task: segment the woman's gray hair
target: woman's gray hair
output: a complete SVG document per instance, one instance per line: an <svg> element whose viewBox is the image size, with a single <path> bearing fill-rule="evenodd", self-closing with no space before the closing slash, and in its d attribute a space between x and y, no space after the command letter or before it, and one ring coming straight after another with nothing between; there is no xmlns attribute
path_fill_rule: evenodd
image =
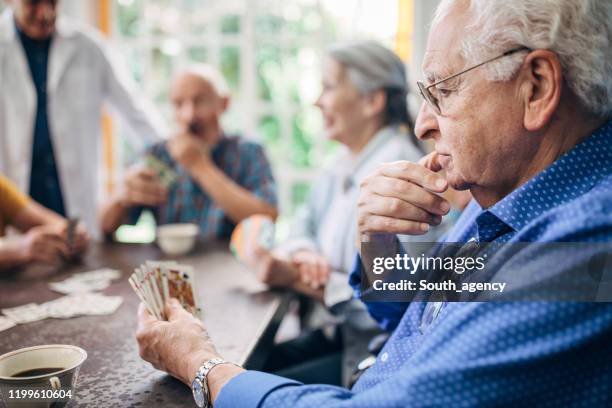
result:
<svg viewBox="0 0 612 408"><path fill-rule="evenodd" d="M546 49L556 53L562 66L564 78L569 88L591 113L604 117L612 116L612 0L463 0L469 2L471 19L465 30L467 35L462 44L463 57L470 63L477 63L517 46L524 46L534 49ZM511 79L517 72L524 58L524 52L486 65L487 79L495 81L503 81ZM442 0L437 9L433 24L437 24L449 13L456 0Z"/></svg>
<svg viewBox="0 0 612 408"><path fill-rule="evenodd" d="M366 95L379 90L385 91L387 98L387 107L386 111L388 124L404 124L411 126L408 114L407 101L407 81L405 65L395 53L387 48L373 41L355 41L338 44L329 48L327 52L328 56L342 65L346 70L348 78L355 86L361 94Z"/></svg>

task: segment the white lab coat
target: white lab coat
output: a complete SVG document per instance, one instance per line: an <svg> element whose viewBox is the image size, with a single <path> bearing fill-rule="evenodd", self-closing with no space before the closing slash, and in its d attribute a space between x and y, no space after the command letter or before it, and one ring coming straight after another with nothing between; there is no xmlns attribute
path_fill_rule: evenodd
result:
<svg viewBox="0 0 612 408"><path fill-rule="evenodd" d="M101 116L103 103L108 101L127 123L136 137L131 142L138 148L160 139L160 131L152 123L153 118L145 101L137 101L130 86L129 75L118 70L104 41L100 34L62 16L57 23L57 29L51 47L48 70L48 120L66 212L70 216L79 216L94 237L99 237L99 228L97 218L98 195L101 190L100 164L101 154ZM0 24L0 172L15 182L22 191L29 192L33 131L37 101L36 94L26 56L15 28L11 9L1 15Z"/></svg>

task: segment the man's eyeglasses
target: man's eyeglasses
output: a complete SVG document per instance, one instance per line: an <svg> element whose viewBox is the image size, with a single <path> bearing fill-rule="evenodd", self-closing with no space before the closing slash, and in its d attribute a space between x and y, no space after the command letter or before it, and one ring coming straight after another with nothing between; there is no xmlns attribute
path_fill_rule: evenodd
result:
<svg viewBox="0 0 612 408"><path fill-rule="evenodd" d="M429 89L439 84L459 76L465 73L488 63L521 51L531 51L531 49L523 46L506 51L502 54L477 64L462 71L440 80L430 85L425 85L423 82L417 81L417 85L422 96L431 106L439 116L441 112L439 100Z"/></svg>

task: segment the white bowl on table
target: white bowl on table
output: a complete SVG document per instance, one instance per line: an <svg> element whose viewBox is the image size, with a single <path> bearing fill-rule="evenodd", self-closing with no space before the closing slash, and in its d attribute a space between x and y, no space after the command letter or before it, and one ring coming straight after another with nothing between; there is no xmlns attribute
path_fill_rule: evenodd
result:
<svg viewBox="0 0 612 408"><path fill-rule="evenodd" d="M183 223L176 224L168 224L157 227L157 241L158 245L165 254L173 256L183 255L192 250L196 242L199 232L199 228L197 224Z"/></svg>

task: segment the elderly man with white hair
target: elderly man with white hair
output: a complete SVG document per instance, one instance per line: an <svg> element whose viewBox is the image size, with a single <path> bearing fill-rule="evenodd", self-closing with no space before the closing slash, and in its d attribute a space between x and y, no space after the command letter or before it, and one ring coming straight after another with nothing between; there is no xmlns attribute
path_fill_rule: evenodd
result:
<svg viewBox="0 0 612 408"><path fill-rule="evenodd" d="M421 234L449 210L449 204L438 195L450 186L471 191L474 200L442 242L475 243L475 248L487 243L584 243L612 243L612 32L612 3L605 0L444 0L440 5L430 33L423 67L428 81L418 85L425 99L416 122L416 136L435 141L435 151L420 165L404 162L386 163L362 183L358 211L359 233L371 243L394 242L389 234ZM268 374L244 370L223 361L206 335L205 328L172 301L168 305L169 322L158 322L142 311L138 336L142 357L186 383L191 383L199 406L232 407L353 407L612 406L612 304L552 301L529 302L447 302L437 299L427 302L366 302L371 315L393 333L376 359L350 390L326 385L307 385ZM562 252L535 251L523 266L528 270L544 260L549 267L543 277L563 276L570 264L585 262L581 257L569 258ZM350 279L364 298L371 287L359 285L363 276L359 262Z"/></svg>
<svg viewBox="0 0 612 408"><path fill-rule="evenodd" d="M133 166L128 172L122 185L101 209L101 228L106 235L112 234L124 221L135 223L144 208L152 209L158 224L179 223L193 223L199 225L200 235L205 240L228 239L237 223L253 214L264 214L273 218L277 217L276 202L276 188L269 162L261 146L238 135L227 135L221 127L221 117L229 105L230 93L226 81L218 70L208 64L192 65L180 73L173 81L170 92L177 128L175 135L168 140L152 146L145 154L145 160Z"/></svg>

